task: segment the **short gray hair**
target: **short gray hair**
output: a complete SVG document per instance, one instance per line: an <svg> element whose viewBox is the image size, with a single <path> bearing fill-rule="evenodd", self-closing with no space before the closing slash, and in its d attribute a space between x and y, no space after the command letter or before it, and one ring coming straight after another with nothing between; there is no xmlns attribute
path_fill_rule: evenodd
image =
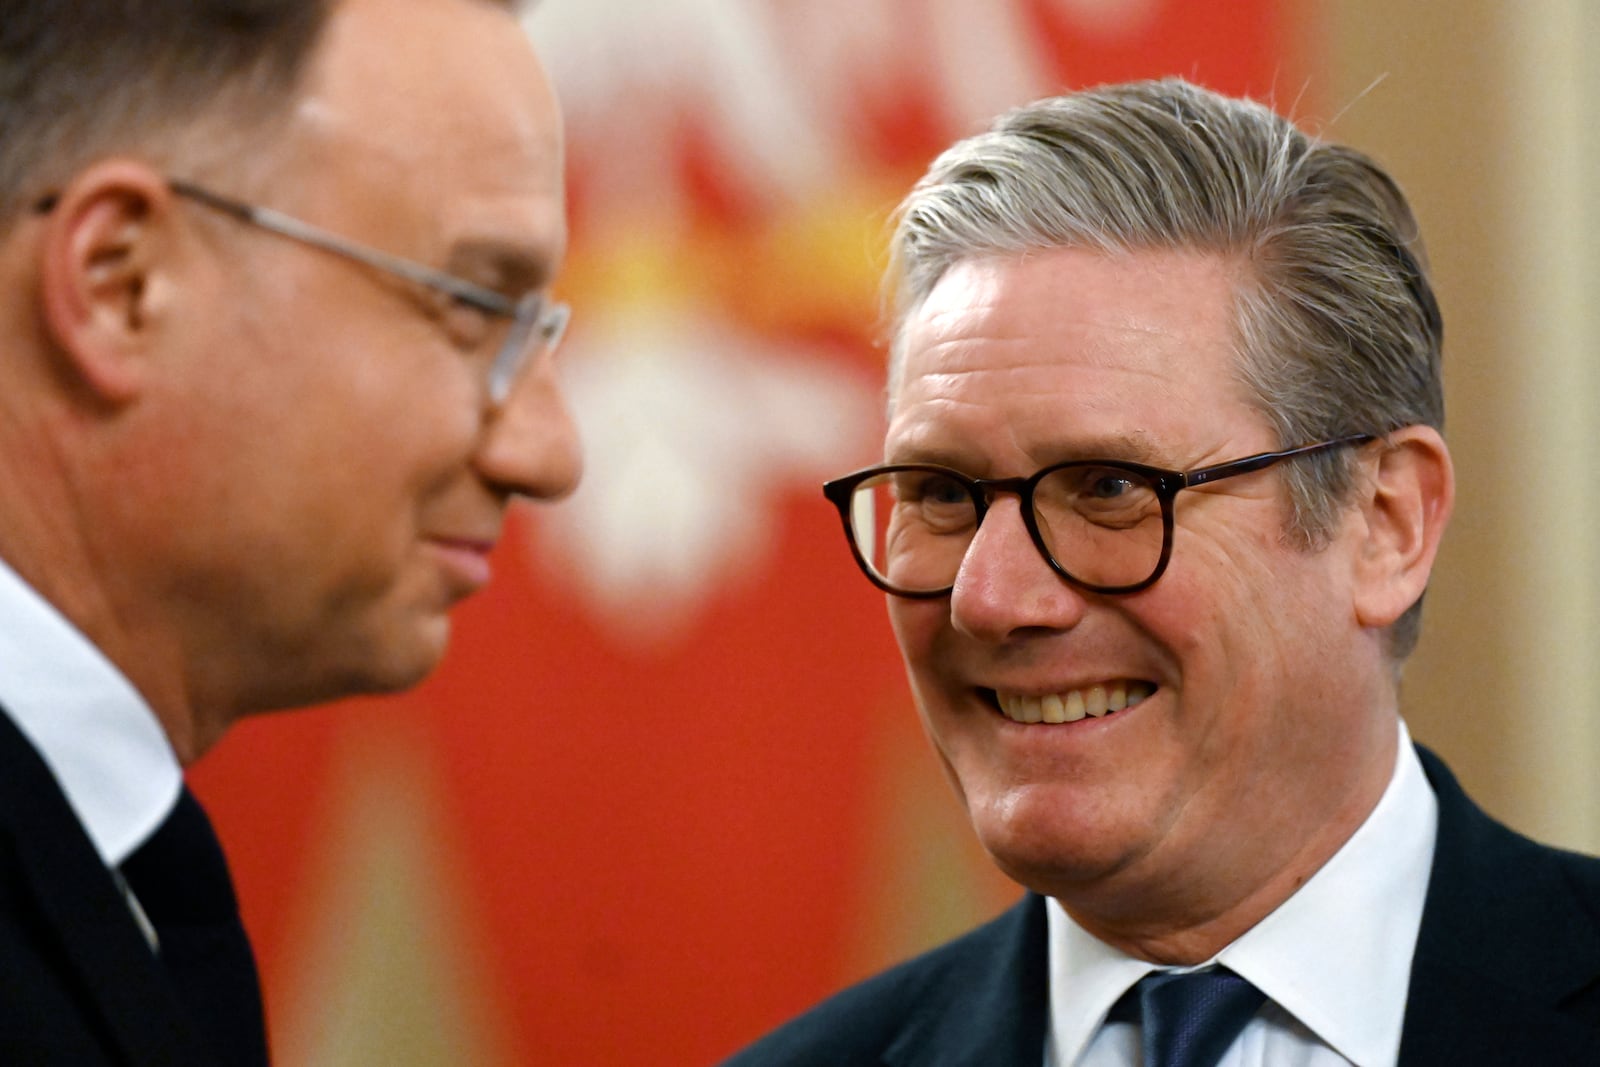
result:
<svg viewBox="0 0 1600 1067"><path fill-rule="evenodd" d="M1237 373L1285 448L1360 433L1382 434L1412 424L1443 428L1442 327L1415 218L1397 184L1372 160L1353 149L1316 140L1262 104L1216 94L1176 78L1102 87L1039 101L1003 114L990 129L944 151L899 207L892 245L890 397L898 392L905 323L951 267L965 260L1076 246L1111 253L1145 249L1183 249L1227 255L1247 267L1236 295ZM1292 510L1287 533L1309 550L1325 542L1350 491L1355 463L1347 452L1331 451L1295 461L1286 472ZM1419 633L1421 600L1390 628L1387 647L1396 663L1410 654Z"/></svg>

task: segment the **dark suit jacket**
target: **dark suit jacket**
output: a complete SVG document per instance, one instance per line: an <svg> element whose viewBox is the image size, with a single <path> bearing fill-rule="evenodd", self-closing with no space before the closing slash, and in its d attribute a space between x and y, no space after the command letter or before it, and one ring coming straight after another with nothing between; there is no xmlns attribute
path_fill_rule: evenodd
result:
<svg viewBox="0 0 1600 1067"><path fill-rule="evenodd" d="M1401 1067L1470 1067L1474 1065L1600 1065L1600 859L1554 850L1529 841L1490 819L1466 797L1444 765L1428 751L1418 749L1439 802L1438 838L1413 966L1399 1057ZM1047 1023L1047 933L1043 898L1032 895L988 925L831 998L728 1061L726 1067L1041 1067Z"/></svg>
<svg viewBox="0 0 1600 1067"><path fill-rule="evenodd" d="M58 1065L76 1067L186 1067L219 1062L206 1049L128 907L46 765L9 718L0 709L0 1065Z"/></svg>

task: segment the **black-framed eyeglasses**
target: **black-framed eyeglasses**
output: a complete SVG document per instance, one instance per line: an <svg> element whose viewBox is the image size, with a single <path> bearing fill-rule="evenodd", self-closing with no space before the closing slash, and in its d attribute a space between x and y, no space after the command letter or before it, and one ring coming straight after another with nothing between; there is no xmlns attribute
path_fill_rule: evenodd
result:
<svg viewBox="0 0 1600 1067"><path fill-rule="evenodd" d="M175 194L253 226L405 280L444 295L476 311L507 321L507 326L489 368L487 379L490 401L497 406L505 401L518 375L533 356L553 351L560 341L570 318L569 306L548 300L540 293L531 293L517 300L438 269L350 240L278 211L236 200L186 180L167 178L167 184ZM37 212L49 212L56 204L53 194L34 205Z"/></svg>
<svg viewBox="0 0 1600 1067"><path fill-rule="evenodd" d="M1171 558L1174 524L1173 498L1182 490L1257 471L1292 458L1370 442L1376 435L1359 434L1285 450L1262 453L1186 472L1114 460L1076 460L1050 465L1028 477L981 479L934 464L895 464L869 467L824 484L824 495L838 508L853 555L868 579L887 593L908 598L936 598L950 593L979 525L998 492L1019 496L1023 521L1033 543L1055 573L1079 588L1102 594L1129 594L1149 587L1162 576Z"/></svg>

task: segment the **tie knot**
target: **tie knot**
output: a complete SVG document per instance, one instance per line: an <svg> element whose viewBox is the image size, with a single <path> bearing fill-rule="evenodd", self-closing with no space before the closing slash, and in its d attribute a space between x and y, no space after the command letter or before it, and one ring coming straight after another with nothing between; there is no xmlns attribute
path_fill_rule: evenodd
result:
<svg viewBox="0 0 1600 1067"><path fill-rule="evenodd" d="M1156 972L1140 980L1113 1008L1112 1017L1129 1020L1136 1016L1141 1024L1144 1067L1213 1067L1264 1001L1265 995L1244 978L1225 968L1216 967L1194 972Z"/></svg>
<svg viewBox="0 0 1600 1067"><path fill-rule="evenodd" d="M184 788L174 809L149 840L121 864L121 871L140 904L158 929L171 925L185 925L232 921L237 916L237 906L223 852L207 817L191 793Z"/></svg>

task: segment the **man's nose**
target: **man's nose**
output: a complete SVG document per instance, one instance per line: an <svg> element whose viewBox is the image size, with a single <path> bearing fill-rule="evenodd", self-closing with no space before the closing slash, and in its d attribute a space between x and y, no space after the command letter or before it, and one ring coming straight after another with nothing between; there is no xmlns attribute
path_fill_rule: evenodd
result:
<svg viewBox="0 0 1600 1067"><path fill-rule="evenodd" d="M1019 500L1015 496L998 494L975 533L957 575L950 601L951 623L960 632L986 642L1003 642L1025 631L1057 631L1071 628L1081 619L1085 603L1083 594L1056 574L1033 541L1021 516Z"/></svg>
<svg viewBox="0 0 1600 1067"><path fill-rule="evenodd" d="M490 417L474 463L484 479L507 494L516 494L543 501L555 501L569 494L578 484L582 471L582 452L577 428L563 396L551 357L547 354L530 366L514 381L506 398Z"/></svg>

